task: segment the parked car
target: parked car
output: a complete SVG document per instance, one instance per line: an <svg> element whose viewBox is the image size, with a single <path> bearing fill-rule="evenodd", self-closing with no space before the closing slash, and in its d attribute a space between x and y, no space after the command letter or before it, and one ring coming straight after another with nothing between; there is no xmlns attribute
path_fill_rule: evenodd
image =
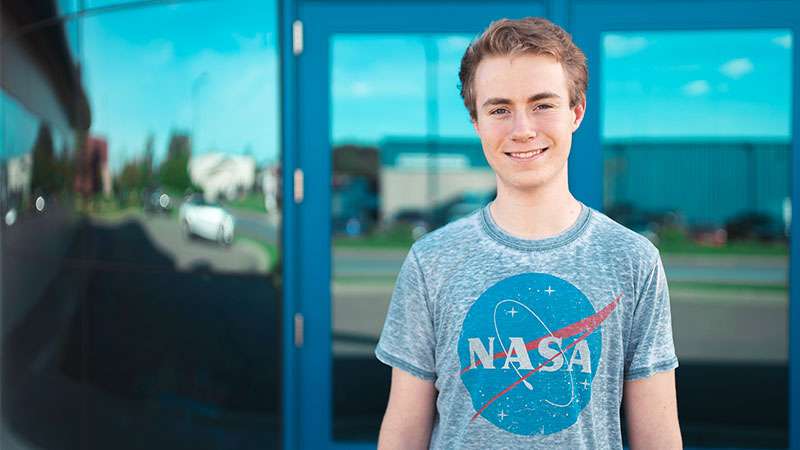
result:
<svg viewBox="0 0 800 450"><path fill-rule="evenodd" d="M216 241L222 245L228 246L233 242L235 226L235 221L233 216L218 204L207 202L201 194L192 194L185 199L179 210L179 218L183 234L188 239L196 236Z"/></svg>
<svg viewBox="0 0 800 450"><path fill-rule="evenodd" d="M161 189L157 188L144 192L144 211L150 213L161 213L168 214L173 208L171 197Z"/></svg>
<svg viewBox="0 0 800 450"><path fill-rule="evenodd" d="M412 234L415 239L426 233L466 216L483 207L496 197L496 191L492 190L487 192L467 191L454 196L443 202L428 209L419 209L409 208L398 211L392 219L392 223L409 224L412 228Z"/></svg>
<svg viewBox="0 0 800 450"><path fill-rule="evenodd" d="M740 214L727 221L725 228L729 240L733 241L738 240L756 240L768 242L779 241L785 239L784 228L780 222L768 214L753 211Z"/></svg>

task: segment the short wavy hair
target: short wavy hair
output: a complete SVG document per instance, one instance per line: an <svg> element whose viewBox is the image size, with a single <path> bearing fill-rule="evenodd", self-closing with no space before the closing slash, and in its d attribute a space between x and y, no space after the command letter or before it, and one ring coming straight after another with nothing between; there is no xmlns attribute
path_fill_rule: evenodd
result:
<svg viewBox="0 0 800 450"><path fill-rule="evenodd" d="M477 109L474 85L475 74L479 64L485 57L496 56L515 56L524 54L543 55L551 56L562 65L567 79L571 108L584 101L588 83L588 72L585 54L574 43L569 33L548 20L536 17L528 17L521 19L502 19L492 22L489 26L479 37L472 41L462 57L459 74L461 95L472 120L477 121Z"/></svg>

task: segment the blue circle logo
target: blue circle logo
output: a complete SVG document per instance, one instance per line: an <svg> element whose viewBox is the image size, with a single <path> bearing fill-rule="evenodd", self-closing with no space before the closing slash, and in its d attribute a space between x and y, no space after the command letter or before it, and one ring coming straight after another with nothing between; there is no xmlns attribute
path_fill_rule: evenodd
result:
<svg viewBox="0 0 800 450"><path fill-rule="evenodd" d="M597 313L584 294L569 282L548 274L526 273L504 279L486 290L471 307L464 321L459 343L459 355L462 381L470 394L475 411L473 420L480 416L502 429L520 435L545 435L563 430L576 422L580 413L590 400L592 384L600 358L602 342L600 324L616 307L619 297Z"/></svg>

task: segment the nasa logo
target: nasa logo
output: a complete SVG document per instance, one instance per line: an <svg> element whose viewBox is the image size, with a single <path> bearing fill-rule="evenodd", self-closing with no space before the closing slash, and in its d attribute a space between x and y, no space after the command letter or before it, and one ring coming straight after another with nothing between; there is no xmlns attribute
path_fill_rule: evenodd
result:
<svg viewBox="0 0 800 450"><path fill-rule="evenodd" d="M613 299L598 313L584 294L569 282L548 274L526 273L504 279L487 289L472 305L464 321L459 341L460 377L471 397L475 412L472 418L482 417L502 429L521 435L550 434L564 429L575 423L580 413L591 399L591 387L601 355L602 338L600 324L613 312L621 296Z"/></svg>

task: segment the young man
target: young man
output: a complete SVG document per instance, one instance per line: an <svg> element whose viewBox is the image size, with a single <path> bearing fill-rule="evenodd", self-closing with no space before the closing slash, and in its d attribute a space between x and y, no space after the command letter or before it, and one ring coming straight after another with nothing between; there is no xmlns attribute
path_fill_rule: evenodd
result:
<svg viewBox="0 0 800 450"><path fill-rule="evenodd" d="M575 199L568 190L567 163L573 134L585 117L587 73L585 57L561 28L541 18L495 21L467 50L461 62L462 95L487 159L497 178L497 198L484 209L431 233L414 244L400 272L376 354L380 360L393 367L390 398L379 437L378 449L621 449L620 404L624 403L630 447L634 449L674 449L682 447L676 409L674 370L678 364L674 352L667 285L658 251L649 241Z"/></svg>

